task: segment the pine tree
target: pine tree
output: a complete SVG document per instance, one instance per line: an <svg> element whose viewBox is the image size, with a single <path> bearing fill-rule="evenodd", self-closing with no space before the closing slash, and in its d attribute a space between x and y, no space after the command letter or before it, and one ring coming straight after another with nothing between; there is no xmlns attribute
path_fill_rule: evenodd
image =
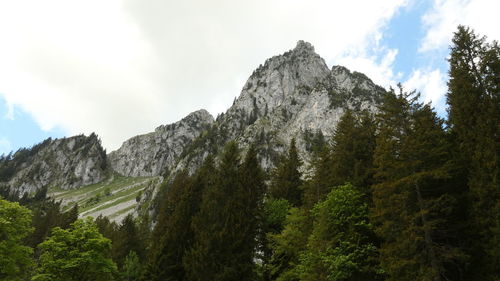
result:
<svg viewBox="0 0 500 281"><path fill-rule="evenodd" d="M498 179L500 170L499 157L499 142L498 129L500 125L500 49L497 42L487 43L485 37L480 37L467 27L459 26L457 31L454 35L450 58L450 78L448 86L447 102L449 106L449 121L450 131L455 141L455 158L457 172L455 177L464 191L468 190L469 199L471 208L469 212L471 251L472 257L470 271L470 279L493 280L500 275L499 265L500 261L500 207L500 192Z"/></svg>
<svg viewBox="0 0 500 281"><path fill-rule="evenodd" d="M302 163L298 155L295 139L292 139L290 145L287 155L282 157L274 171L271 179L270 190L271 197L278 199L280 198L288 200L293 206L300 206L302 203L302 188L301 190L302 183L300 170Z"/></svg>
<svg viewBox="0 0 500 281"><path fill-rule="evenodd" d="M460 251L447 241L447 229L448 217L456 202L447 190L449 147L442 122L428 105L423 106L416 102L418 95L403 93L401 88L398 96L391 92L386 94L378 119L380 125L374 157L376 184L372 186L374 205L372 216L376 232L382 240L380 262L388 276L386 280L445 280L448 276L446 270L448 264L458 262L462 257Z"/></svg>

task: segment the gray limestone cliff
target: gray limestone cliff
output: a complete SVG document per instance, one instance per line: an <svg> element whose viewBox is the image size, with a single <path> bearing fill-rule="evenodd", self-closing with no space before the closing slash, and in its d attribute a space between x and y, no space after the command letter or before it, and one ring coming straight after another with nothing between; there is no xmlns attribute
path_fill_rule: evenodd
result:
<svg viewBox="0 0 500 281"><path fill-rule="evenodd" d="M351 72L346 67L338 66L329 69L324 60L317 54L310 43L299 41L294 49L269 59L255 70L244 85L240 95L226 113L219 116L209 132L203 135L193 143L179 163L177 169L189 168L192 172L199 165L209 152L216 153L228 140L235 140L244 148L253 143L258 145L263 167L271 169L278 155L286 149L292 138L296 138L297 144L306 163L310 154L310 139L316 134L321 134L327 137L332 135L339 120L347 108L375 112L385 90L381 87L376 85L367 77L361 73Z"/></svg>
<svg viewBox="0 0 500 281"><path fill-rule="evenodd" d="M216 120L205 110L195 111L176 123L159 126L154 132L133 137L125 142L119 149L106 155L94 133L90 137L80 136L55 140L49 139L31 149L23 150L10 157L0 159L0 186L5 185L18 192L34 192L43 187L57 187L68 189L99 182L115 172L130 177L156 177L187 168L192 173L210 153L217 155L228 141L235 140L244 149L255 143L264 169L271 169L281 153L287 149L291 139L295 137L302 159L307 163L310 159L315 139L321 136L327 138L331 136L346 109L365 110L375 113L385 91L364 75L341 66L329 68L310 43L299 41L294 49L268 59L251 74L234 103L225 113L219 115ZM147 206L158 190L158 184L144 189L137 211L143 206Z"/></svg>
<svg viewBox="0 0 500 281"><path fill-rule="evenodd" d="M176 164L179 157L187 146L214 122L213 117L205 110L199 110L190 114L181 120L172 124L159 126L155 131L144 135L136 136L124 142L118 150L111 152L108 156L109 162L113 170L123 175L135 177L142 176L155 176L162 175L167 170L171 169Z"/></svg>
<svg viewBox="0 0 500 281"><path fill-rule="evenodd" d="M22 196L25 193L33 193L44 187L55 187L63 189L70 189L99 182L105 177L106 163L106 154L101 145L100 141L94 133L89 136L82 135L60 139L48 139L41 143L29 149L21 149L11 156L3 159L0 164L0 169L5 172L2 174L1 181L10 188L11 192L15 192Z"/></svg>

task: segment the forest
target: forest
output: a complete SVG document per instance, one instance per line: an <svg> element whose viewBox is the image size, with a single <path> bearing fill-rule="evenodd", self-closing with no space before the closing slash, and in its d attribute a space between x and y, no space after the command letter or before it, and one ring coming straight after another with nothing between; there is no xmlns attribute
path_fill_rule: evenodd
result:
<svg viewBox="0 0 500 281"><path fill-rule="evenodd" d="M227 143L220 155L210 155L193 175L183 170L164 184L156 200L155 218L127 216L119 225L104 217L78 219L78 206L63 213L61 203L46 196L47 190L41 190L32 198L16 198L1 190L4 198L0 200L0 280L67 281L141 280L202 281L226 280L285 281L354 281L358 280L415 281L445 281L449 280L500 281L500 186L499 182L500 76L500 47L466 26L459 26L454 35L450 49L448 90L446 96L447 118L439 117L430 104L422 103L418 93L400 87L387 91L377 113L347 109L330 140L318 134L312 141L313 156L310 164L304 165L294 139L271 172L267 173L260 167L256 144L243 151L235 141Z"/></svg>

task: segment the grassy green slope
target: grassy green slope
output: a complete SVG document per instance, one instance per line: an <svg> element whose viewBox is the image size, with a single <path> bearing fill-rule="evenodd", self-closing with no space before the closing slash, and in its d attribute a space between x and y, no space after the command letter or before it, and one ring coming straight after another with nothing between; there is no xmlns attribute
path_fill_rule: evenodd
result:
<svg viewBox="0 0 500 281"><path fill-rule="evenodd" d="M159 177L125 177L114 173L109 179L99 183L72 190L63 190L54 188L49 191L49 195L57 200L61 200L65 210L71 208L74 204L78 204L81 217L91 216L96 217L100 215L108 216L111 219L119 221L129 213L133 211L136 204L136 199L141 195L143 190L148 186L157 184L160 179Z"/></svg>

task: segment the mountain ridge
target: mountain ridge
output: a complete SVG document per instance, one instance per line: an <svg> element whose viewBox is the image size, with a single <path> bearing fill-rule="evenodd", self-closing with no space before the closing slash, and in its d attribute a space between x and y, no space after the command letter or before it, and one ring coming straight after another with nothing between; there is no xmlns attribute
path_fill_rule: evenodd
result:
<svg viewBox="0 0 500 281"><path fill-rule="evenodd" d="M170 174L185 169L193 172L209 154L217 154L227 141L234 140L245 150L251 144L256 144L262 166L267 170L271 169L281 153L287 149L291 139L295 138L302 159L307 163L311 155L311 140L315 135L328 138L332 135L337 124L346 109L367 110L374 113L385 90L377 85L364 74L353 72L342 66L333 66L330 70L322 57L315 52L313 45L301 40L293 49L268 59L252 72L232 106L215 119L204 109L195 111L178 121L168 125L161 125L152 132L132 137L124 142L120 148L104 155L102 159L89 161L99 163L104 168L90 181L81 181L81 186L97 183L105 179L109 174L116 173L128 177L162 177L167 180ZM10 181L6 184L21 193L26 192L32 193L45 185L29 186ZM46 182L45 186L67 189L80 187L69 183L69 176L59 181ZM144 205L153 198L158 191L158 185L149 187L140 199L139 205ZM74 163L67 171L76 171L76 166L83 165ZM68 148L64 155L73 155L74 151ZM92 133L92 139L99 139ZM0 168L6 163L0 161Z"/></svg>

